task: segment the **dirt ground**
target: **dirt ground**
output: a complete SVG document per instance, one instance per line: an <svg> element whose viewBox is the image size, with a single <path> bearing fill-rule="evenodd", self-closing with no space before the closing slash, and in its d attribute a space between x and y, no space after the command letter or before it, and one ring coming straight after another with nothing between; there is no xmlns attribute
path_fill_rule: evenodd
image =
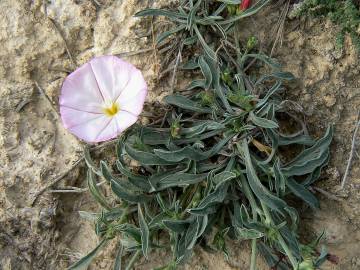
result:
<svg viewBox="0 0 360 270"><path fill-rule="evenodd" d="M70 168L82 153L82 144L62 127L58 114L58 97L62 82L67 74L96 55L116 54L152 48L151 26L143 20L132 17L134 13L148 6L163 6L175 1L117 0L58 0L50 1L34 0L1 0L0 5L0 172L0 269L8 270L21 269L63 269L93 248L98 240L93 232L93 224L79 217L78 211L97 211L97 206L87 193L54 193L46 192L32 205L34 195L53 179ZM284 67L298 78L296 83L288 86L286 97L302 106L309 128L314 136L320 136L328 124L335 124L335 133L330 163L317 187L331 194L331 196L317 192L321 200L321 209L317 211L302 208L301 235L305 240L315 236L306 232L327 233L324 242L331 253L339 257L338 265L326 263L322 269L354 270L360 268L360 159L355 155L345 190L340 190L340 182L345 170L351 146L352 137L360 105L360 73L359 57L347 36L343 51L335 51L336 27L325 19L292 19L285 22L282 47L278 45L273 55L280 60ZM234 243L229 241L230 260L226 261L221 253L210 254L198 248L190 263L183 269L206 269L213 270L248 269L248 243ZM142 70L149 85L148 102L161 101L170 85L170 78L158 82L159 58L152 50L125 58ZM257 16L245 21L242 25L244 39L252 33L259 37L264 50L269 53L275 35L271 31L280 13L280 9L267 9ZM116 240L98 255L91 269L111 269L115 252ZM58 185L56 189L66 186L84 187L84 166L80 165L69 173ZM136 269L151 269L167 261L169 253L153 253L150 261L140 261ZM51 100L55 110L36 86L36 81ZM259 269L268 269L261 261ZM69 57L67 50L71 52L73 59Z"/></svg>

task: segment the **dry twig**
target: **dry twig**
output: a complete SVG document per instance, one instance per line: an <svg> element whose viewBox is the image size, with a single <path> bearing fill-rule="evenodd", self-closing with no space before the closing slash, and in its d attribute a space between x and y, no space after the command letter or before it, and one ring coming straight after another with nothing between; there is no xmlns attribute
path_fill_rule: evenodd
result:
<svg viewBox="0 0 360 270"><path fill-rule="evenodd" d="M343 177L341 184L341 188L342 190L345 186L348 175L350 171L351 167L352 160L355 152L356 142L357 135L360 124L360 110L358 113L357 121L356 119L356 124L354 132L352 139L352 141L350 153L347 165L346 170Z"/></svg>
<svg viewBox="0 0 360 270"><path fill-rule="evenodd" d="M60 115L58 111L49 97L45 92L40 86L38 82L36 81L34 81L35 84L39 91L46 99L49 103L54 112L60 117Z"/></svg>
<svg viewBox="0 0 360 270"><path fill-rule="evenodd" d="M33 198L30 204L32 206L34 205L40 195L42 194L48 189L56 184L60 181L66 176L75 168L80 164L81 164L84 159L84 156L82 156L68 169L57 177L52 180L44 187L34 194ZM117 142L118 140L119 139L115 139L94 147L89 150L92 151L97 150L103 148L104 148Z"/></svg>
<svg viewBox="0 0 360 270"><path fill-rule="evenodd" d="M60 35L63 40L65 47L67 53L74 67L78 66L77 65L76 62L73 57L70 51L66 40L62 32L59 27L54 20L48 17L47 17L57 31Z"/></svg>

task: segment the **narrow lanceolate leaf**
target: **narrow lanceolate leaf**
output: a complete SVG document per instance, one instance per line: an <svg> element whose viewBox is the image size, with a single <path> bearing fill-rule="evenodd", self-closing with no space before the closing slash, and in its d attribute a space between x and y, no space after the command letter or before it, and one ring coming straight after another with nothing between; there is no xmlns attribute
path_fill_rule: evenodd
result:
<svg viewBox="0 0 360 270"><path fill-rule="evenodd" d="M179 134L185 138L192 138L198 136L206 131L215 130L221 130L225 129L225 125L224 124L208 120L210 121L198 121L200 122L194 124L193 126L185 128L181 128Z"/></svg>
<svg viewBox="0 0 360 270"><path fill-rule="evenodd" d="M140 228L141 234L141 238L143 255L147 258L148 258L149 249L150 235L149 229L144 217L142 209L139 203L138 206L138 215Z"/></svg>
<svg viewBox="0 0 360 270"><path fill-rule="evenodd" d="M281 82L279 82L277 81L267 92L265 96L260 100L259 101L256 105L256 107L257 109L262 107L266 104L270 97L274 94L279 90L281 86Z"/></svg>
<svg viewBox="0 0 360 270"><path fill-rule="evenodd" d="M203 107L199 104L183 96L179 95L169 95L171 96L166 96L164 99L165 102L171 105L173 105L186 110L202 113L210 113L213 111L209 108L207 108Z"/></svg>
<svg viewBox="0 0 360 270"><path fill-rule="evenodd" d="M216 54L213 49L211 49L203 37L201 33L196 24L193 27L198 38L201 44L202 45L205 52L209 58L215 61L217 59Z"/></svg>
<svg viewBox="0 0 360 270"><path fill-rule="evenodd" d="M144 203L149 201L150 199L151 201L151 196L150 196L143 194L130 193L127 189L126 186L123 186L122 183L114 180L111 180L111 188L115 195L119 198L128 202L133 203Z"/></svg>
<svg viewBox="0 0 360 270"><path fill-rule="evenodd" d="M156 191L158 191L172 187L182 187L198 183L205 180L208 174L207 173L201 174L191 174L180 172L172 174L171 174L161 179L156 185Z"/></svg>
<svg viewBox="0 0 360 270"><path fill-rule="evenodd" d="M252 112L250 112L249 116L249 120L254 124L257 126L270 129L277 128L279 127L277 123L271 120L264 118L259 117L257 116Z"/></svg>
<svg viewBox="0 0 360 270"><path fill-rule="evenodd" d="M333 128L329 127L326 132L323 138L319 140L311 147L305 150L300 154L285 167L282 168L283 173L288 176L297 175L304 175L313 172L317 168L321 166L327 162L329 154L329 146L332 140L333 132Z"/></svg>
<svg viewBox="0 0 360 270"><path fill-rule="evenodd" d="M123 251L123 247L120 241L119 245L115 260L113 270L122 270L122 263Z"/></svg>
<svg viewBox="0 0 360 270"><path fill-rule="evenodd" d="M140 164L145 165L170 165L175 163L171 162L162 159L156 155L152 153L139 150L136 149L131 146L127 143L126 142L125 147L126 153L133 159L139 162Z"/></svg>
<svg viewBox="0 0 360 270"><path fill-rule="evenodd" d="M237 227L236 228L236 233L239 239L244 240L257 239L263 237L264 235L263 233L254 229L241 228Z"/></svg>
<svg viewBox="0 0 360 270"><path fill-rule="evenodd" d="M101 174L101 173L93 161L90 154L89 148L86 147L84 150L84 158L87 165L94 173L100 176Z"/></svg>
<svg viewBox="0 0 360 270"><path fill-rule="evenodd" d="M298 183L292 178L288 178L286 183L287 187L291 190L292 193L304 201L308 204L314 209L319 208L319 202L315 196L308 190L302 185Z"/></svg>
<svg viewBox="0 0 360 270"><path fill-rule="evenodd" d="M212 179L213 183L217 186L219 186L226 182L235 178L236 176L236 174L232 172L228 171L224 171L220 173L215 175Z"/></svg>
<svg viewBox="0 0 360 270"><path fill-rule="evenodd" d="M287 181L286 176L282 173L280 168L280 164L279 160L276 160L273 166L273 168L275 179L275 188L277 195L282 194L285 192L285 188L286 182Z"/></svg>
<svg viewBox="0 0 360 270"><path fill-rule="evenodd" d="M244 156L244 160L246 168L246 172L249 184L256 197L269 207L280 212L288 205L284 201L279 198L275 196L263 185L258 177L254 167L253 166L248 146L247 140L245 138L241 145Z"/></svg>
<svg viewBox="0 0 360 270"><path fill-rule="evenodd" d="M193 249L197 239L197 233L199 229L200 225L197 218L190 224L186 233L185 240L185 245L186 249L190 250Z"/></svg>
<svg viewBox="0 0 360 270"><path fill-rule="evenodd" d="M97 246L97 247L77 262L68 268L68 270L86 270L90 264L91 262L97 254L104 246L108 241L108 239L104 238Z"/></svg>
<svg viewBox="0 0 360 270"><path fill-rule="evenodd" d="M89 168L87 174L87 181L89 190L92 195L101 206L108 210L111 208L107 202L105 197L103 196L98 187L96 182L94 173L93 173L92 169Z"/></svg>
<svg viewBox="0 0 360 270"><path fill-rule="evenodd" d="M140 175L136 175L131 172L127 169L125 167L122 163L121 161L117 160L116 163L116 165L118 169L123 175L127 177L129 182L133 184L135 186L146 192L148 192L151 188L151 187L148 181L148 177L145 177Z"/></svg>
<svg viewBox="0 0 360 270"><path fill-rule="evenodd" d="M180 25L179 27L172 29L168 31L162 33L157 37L156 41L157 43L161 43L163 41L167 38L176 33L186 28L185 27L184 25Z"/></svg>
<svg viewBox="0 0 360 270"><path fill-rule="evenodd" d="M172 231L178 233L182 233L186 231L189 226L190 222L186 220L163 220L163 223L165 226L166 227Z"/></svg>
<svg viewBox="0 0 360 270"><path fill-rule="evenodd" d="M208 214L212 212L212 206L214 206L221 202L225 199L227 192L229 186L228 183L224 183L224 184L218 187L218 188L203 199L196 208L193 208L188 210L191 214L200 215L204 215Z"/></svg>
<svg viewBox="0 0 360 270"><path fill-rule="evenodd" d="M186 22L186 16L179 13L160 9L145 9L135 14L136 17L153 16L163 16L167 17L171 20L177 21L180 22Z"/></svg>
<svg viewBox="0 0 360 270"><path fill-rule="evenodd" d="M208 89L209 89L212 83L212 73L210 68L207 62L205 61L204 56L200 56L198 62L199 60L199 65L203 74L205 78L205 88Z"/></svg>
<svg viewBox="0 0 360 270"><path fill-rule="evenodd" d="M164 160L166 160L170 162L179 162L185 159L199 161L207 159L219 153L219 152L226 144L235 134L233 133L226 137L221 140L209 150L208 151L204 151L198 150L190 146L187 146L179 150L171 151L164 150L160 149L155 149L154 152L158 157Z"/></svg>

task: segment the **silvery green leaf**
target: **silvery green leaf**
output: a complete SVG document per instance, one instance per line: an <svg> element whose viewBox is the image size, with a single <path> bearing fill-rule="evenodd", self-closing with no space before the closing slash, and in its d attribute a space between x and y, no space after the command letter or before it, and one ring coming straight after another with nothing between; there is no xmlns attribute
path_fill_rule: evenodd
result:
<svg viewBox="0 0 360 270"><path fill-rule="evenodd" d="M280 161L277 159L274 164L273 167L274 174L275 178L275 189L278 196L281 194L284 194L285 190L285 187L287 179L285 175L281 172L280 165Z"/></svg>
<svg viewBox="0 0 360 270"><path fill-rule="evenodd" d="M166 227L172 231L178 233L182 233L186 231L189 226L189 224L190 222L186 220L163 220L163 223L165 226Z"/></svg>
<svg viewBox="0 0 360 270"><path fill-rule="evenodd" d="M127 177L129 182L133 184L135 186L146 192L148 192L151 188L151 187L148 181L148 178L140 175L136 175L132 173L127 169L124 166L121 161L117 160L116 163L116 165L118 169L123 175Z"/></svg>
<svg viewBox="0 0 360 270"><path fill-rule="evenodd" d="M123 247L120 241L119 245L116 255L115 261L114 264L113 270L122 270L122 263L123 251Z"/></svg>
<svg viewBox="0 0 360 270"><path fill-rule="evenodd" d="M194 6L191 9L188 15L187 20L186 27L191 33L192 31L192 27L195 21L196 17L196 13L198 10L202 1L203 0L198 0Z"/></svg>
<svg viewBox="0 0 360 270"><path fill-rule="evenodd" d="M91 157L90 152L88 147L85 147L84 152L84 158L87 165L95 174L101 176L101 172L100 171L97 167L93 161Z"/></svg>
<svg viewBox="0 0 360 270"><path fill-rule="evenodd" d="M242 148L244 155L244 160L246 167L246 172L248 181L250 186L256 197L269 207L274 210L280 211L281 212L287 205L283 200L273 195L261 182L257 175L256 171L253 166L246 138L242 142Z"/></svg>
<svg viewBox="0 0 360 270"><path fill-rule="evenodd" d="M202 79L198 80L194 80L187 86L187 90L191 90L197 88L201 88L206 89L206 81Z"/></svg>
<svg viewBox="0 0 360 270"><path fill-rule="evenodd" d="M278 72L274 72L261 77L255 84L256 85L260 84L265 81L271 79L269 80L276 79L277 79L285 81L290 81L295 79L294 75L292 73L288 72L276 71Z"/></svg>
<svg viewBox="0 0 360 270"><path fill-rule="evenodd" d="M319 202L315 196L308 190L302 185L298 183L292 178L288 178L286 183L287 187L291 190L292 193L304 201L308 204L314 209L320 208L319 207Z"/></svg>
<svg viewBox="0 0 360 270"><path fill-rule="evenodd" d="M112 190L117 197L128 202L133 203L144 203L149 201L152 199L151 196L142 194L131 193L121 184L123 183L113 180L111 180L111 185L110 185Z"/></svg>
<svg viewBox="0 0 360 270"><path fill-rule="evenodd" d="M216 130L221 130L225 129L225 125L214 121L209 121L211 120L207 121L201 121L197 123L196 122L193 126L186 128L181 128L180 132L181 133L179 134L185 138L192 138L197 136L205 132L205 131Z"/></svg>
<svg viewBox="0 0 360 270"><path fill-rule="evenodd" d="M170 141L170 133L171 135L170 129L167 129L157 130L153 128L147 127L143 127L142 129L141 138L145 145L167 145Z"/></svg>
<svg viewBox="0 0 360 270"><path fill-rule="evenodd" d="M212 83L212 73L210 68L207 62L205 61L204 56L200 56L198 59L199 63L199 65L203 74L205 78L205 89L209 89Z"/></svg>
<svg viewBox="0 0 360 270"><path fill-rule="evenodd" d="M198 39L203 47L204 50L208 57L213 60L216 60L217 58L216 54L213 49L211 49L203 37L201 33L196 24L192 26L194 27L193 28L198 38Z"/></svg>
<svg viewBox="0 0 360 270"><path fill-rule="evenodd" d="M144 217L140 204L138 204L138 214L140 229L141 235L141 239L143 255L147 258L148 258L149 249L150 235L149 229Z"/></svg>
<svg viewBox="0 0 360 270"><path fill-rule="evenodd" d="M234 4L239 4L243 1L241 0L217 0L218 2L222 2L227 4L231 4L236 5Z"/></svg>
<svg viewBox="0 0 360 270"><path fill-rule="evenodd" d="M249 120L254 124L257 126L269 129L277 128L279 127L277 123L271 120L264 118L259 117L257 116L252 112L250 112L249 115Z"/></svg>
<svg viewBox="0 0 360 270"><path fill-rule="evenodd" d="M78 211L79 214L81 218L83 218L90 221L96 221L98 219L98 215L99 214L90 212L82 211Z"/></svg>
<svg viewBox="0 0 360 270"><path fill-rule="evenodd" d="M197 233L199 230L200 225L199 224L198 219L195 219L189 226L186 232L185 239L185 245L186 249L190 250L193 249L197 239Z"/></svg>
<svg viewBox="0 0 360 270"><path fill-rule="evenodd" d="M278 138L278 145L280 146L284 146L293 144L297 144L309 146L312 146L315 142L309 135L301 134L300 134L296 136L285 136L281 134L280 134Z"/></svg>
<svg viewBox="0 0 360 270"><path fill-rule="evenodd" d="M256 106L257 109L260 108L267 103L270 97L279 90L281 86L281 82L278 81L269 89L264 97L265 98L260 99Z"/></svg>
<svg viewBox="0 0 360 270"><path fill-rule="evenodd" d="M329 154L329 146L332 140L333 132L333 128L329 127L326 132L323 138L319 140L311 147L307 149L302 152L285 167L282 168L283 173L288 176L297 175L304 175L313 172L317 168L322 165L327 161Z"/></svg>
<svg viewBox="0 0 360 270"><path fill-rule="evenodd" d="M174 162L170 162L162 159L156 155L152 153L139 150L136 149L131 146L129 145L131 144L126 143L125 146L126 153L133 159L137 161L142 165L169 165L174 164Z"/></svg>
<svg viewBox="0 0 360 270"><path fill-rule="evenodd" d="M193 160L198 161L204 160L211 157L219 152L226 144L235 134L236 133L233 133L228 136L224 138L221 140L209 150L207 151L202 151L194 148L190 146L187 146L178 150L173 151L169 151L161 149L155 149L154 152L157 156L163 160L167 160L169 162L179 162L185 159Z"/></svg>
<svg viewBox="0 0 360 270"><path fill-rule="evenodd" d="M156 42L157 43L159 44L160 43L165 40L165 39L178 32L186 28L185 27L184 25L180 25L180 26L175 28L168 31L166 31L162 33L157 37Z"/></svg>
<svg viewBox="0 0 360 270"><path fill-rule="evenodd" d="M209 108L203 107L199 104L183 96L175 94L177 95L174 95L166 96L164 99L165 102L169 104L173 105L186 110L202 113L210 113L213 111Z"/></svg>
<svg viewBox="0 0 360 270"><path fill-rule="evenodd" d="M243 18L251 16L255 14L260 10L267 4L271 1L269 0L259 0L251 7L242 12L238 15L234 16L231 16L229 19L221 21L220 24L223 25L228 25L232 24L237 21ZM232 0L228 0L230 1Z"/></svg>
<svg viewBox="0 0 360 270"><path fill-rule="evenodd" d="M254 229L250 229L238 227L236 227L236 233L239 239L244 240L257 239L263 237L264 235L263 233Z"/></svg>
<svg viewBox="0 0 360 270"><path fill-rule="evenodd" d="M108 241L109 240L105 238L101 240L101 241L96 247L95 249L94 249L89 253L77 262L68 268L68 270L86 270L94 258L101 248L103 248Z"/></svg>
<svg viewBox="0 0 360 270"><path fill-rule="evenodd" d="M205 215L210 213L213 211L213 207L224 200L229 186L228 183L224 183L224 184L218 187L218 188L203 199L196 208L194 208L188 209L188 212L192 214L199 215Z"/></svg>
<svg viewBox="0 0 360 270"><path fill-rule="evenodd" d="M182 187L198 183L205 180L207 176L207 173L203 174L191 174L180 172L172 174L162 178L156 185L156 191L158 191L172 187Z"/></svg>
<svg viewBox="0 0 360 270"><path fill-rule="evenodd" d="M89 190L92 195L101 206L108 210L111 208L107 202L105 197L103 196L98 187L95 178L95 176L92 169L89 168L87 172L87 182Z"/></svg>
<svg viewBox="0 0 360 270"><path fill-rule="evenodd" d="M213 176L212 180L215 185L218 186L219 186L226 182L235 178L236 176L236 174L232 172L228 171L224 171L220 173Z"/></svg>
<svg viewBox="0 0 360 270"><path fill-rule="evenodd" d="M145 9L135 14L135 17L154 16L163 16L167 17L171 20L184 23L186 22L186 16L179 13L165 10L159 9Z"/></svg>

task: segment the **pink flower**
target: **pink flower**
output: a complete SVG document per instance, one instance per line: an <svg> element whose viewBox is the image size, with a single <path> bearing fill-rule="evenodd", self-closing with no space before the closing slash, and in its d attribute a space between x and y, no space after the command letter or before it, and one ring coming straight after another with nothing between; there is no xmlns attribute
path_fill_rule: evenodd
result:
<svg viewBox="0 0 360 270"><path fill-rule="evenodd" d="M68 76L65 80L62 87L60 99L60 111L62 120L65 127L72 133L78 137L88 142L99 142L108 140L117 136L137 121L137 119L143 108L143 104L147 93L147 85L140 71L131 64L126 62L115 56L102 56L95 58L80 67Z"/></svg>

